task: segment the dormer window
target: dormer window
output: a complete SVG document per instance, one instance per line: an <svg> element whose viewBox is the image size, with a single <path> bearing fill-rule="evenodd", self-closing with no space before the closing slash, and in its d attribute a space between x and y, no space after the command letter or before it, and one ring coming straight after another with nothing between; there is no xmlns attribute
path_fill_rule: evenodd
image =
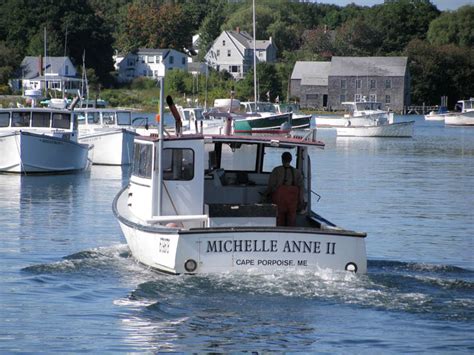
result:
<svg viewBox="0 0 474 355"><path fill-rule="evenodd" d="M68 65L65 65L65 75L68 75L69 73L69 69Z"/></svg>

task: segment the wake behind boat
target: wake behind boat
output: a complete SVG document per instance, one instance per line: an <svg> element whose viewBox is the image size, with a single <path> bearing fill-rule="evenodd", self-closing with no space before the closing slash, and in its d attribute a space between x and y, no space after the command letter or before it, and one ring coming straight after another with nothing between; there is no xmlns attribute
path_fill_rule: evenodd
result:
<svg viewBox="0 0 474 355"><path fill-rule="evenodd" d="M77 119L72 111L47 108L22 108L12 109L0 109L0 172L17 173L67 173L85 170L90 166L93 146L91 145L78 143Z"/></svg>

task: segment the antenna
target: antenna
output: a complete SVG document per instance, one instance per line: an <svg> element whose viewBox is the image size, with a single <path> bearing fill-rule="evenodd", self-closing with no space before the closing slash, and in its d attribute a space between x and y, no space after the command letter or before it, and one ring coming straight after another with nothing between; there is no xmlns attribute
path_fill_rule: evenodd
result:
<svg viewBox="0 0 474 355"><path fill-rule="evenodd" d="M254 68L254 96L255 106L257 103L257 76L256 57L256 25L255 4L255 0L253 0L253 40Z"/></svg>

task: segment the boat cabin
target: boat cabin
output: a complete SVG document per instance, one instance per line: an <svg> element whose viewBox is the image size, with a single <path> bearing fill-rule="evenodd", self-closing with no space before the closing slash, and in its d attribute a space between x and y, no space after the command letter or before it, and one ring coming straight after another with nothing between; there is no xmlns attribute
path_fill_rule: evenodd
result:
<svg viewBox="0 0 474 355"><path fill-rule="evenodd" d="M308 147L323 147L324 143L293 138L238 136L217 136L190 135L186 136L165 138L161 143L158 138L148 137L136 137L128 200L128 205L133 214L141 220L165 225L169 222L177 223L177 227L183 228L245 226L276 226L276 208L265 194L270 174L274 167L281 165L281 154L286 151L290 152L293 158L291 165L300 171L304 180L304 199L307 206L307 211L311 211L311 165ZM298 215L297 222L299 226L304 226L305 215ZM158 156L159 150L162 143L161 176ZM159 180L163 181L160 187Z"/></svg>
<svg viewBox="0 0 474 355"><path fill-rule="evenodd" d="M88 127L93 128L107 126L119 127L122 126L132 126L132 115L131 111L125 110L102 109L92 108L80 108L75 110L74 111L76 116L79 124L79 128L86 128Z"/></svg>
<svg viewBox="0 0 474 355"><path fill-rule="evenodd" d="M474 98L470 98L469 100L459 100L456 105L455 109L460 112L462 113L467 112L474 111Z"/></svg>
<svg viewBox="0 0 474 355"><path fill-rule="evenodd" d="M382 104L379 102L367 102L364 101L360 102L342 102L341 104L346 106L350 113L351 113L359 111L373 111L382 110Z"/></svg>
<svg viewBox="0 0 474 355"><path fill-rule="evenodd" d="M70 111L64 110L58 110L39 108L12 108L8 109L0 109L0 129L10 131L15 130L38 131L50 132L55 131L62 132L66 130L69 131L73 131L77 130L77 120L74 120L73 116Z"/></svg>
<svg viewBox="0 0 474 355"><path fill-rule="evenodd" d="M275 105L270 102L242 102L241 105L241 110L246 113L266 112L275 113L276 113Z"/></svg>

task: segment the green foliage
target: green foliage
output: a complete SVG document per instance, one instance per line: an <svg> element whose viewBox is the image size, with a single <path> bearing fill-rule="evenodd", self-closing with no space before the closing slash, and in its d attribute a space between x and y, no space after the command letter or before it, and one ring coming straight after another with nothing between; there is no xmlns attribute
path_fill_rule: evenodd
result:
<svg viewBox="0 0 474 355"><path fill-rule="evenodd" d="M139 77L134 79L130 85L131 89L137 90L141 90L148 89L156 88L158 84L156 80L145 77Z"/></svg>
<svg viewBox="0 0 474 355"><path fill-rule="evenodd" d="M474 49L470 48L462 48L452 45L434 46L425 41L413 40L407 47L406 54L409 58L409 66L412 77L412 100L419 103L424 102L428 104L439 104L439 98L444 95L448 96L448 102L453 106L456 101L464 98L468 95L474 93L474 84L472 80L474 76Z"/></svg>
<svg viewBox="0 0 474 355"><path fill-rule="evenodd" d="M474 6L467 5L460 8L456 11L443 13L437 18L431 22L428 30L427 37L430 43L436 45L453 44L465 47L474 47Z"/></svg>

